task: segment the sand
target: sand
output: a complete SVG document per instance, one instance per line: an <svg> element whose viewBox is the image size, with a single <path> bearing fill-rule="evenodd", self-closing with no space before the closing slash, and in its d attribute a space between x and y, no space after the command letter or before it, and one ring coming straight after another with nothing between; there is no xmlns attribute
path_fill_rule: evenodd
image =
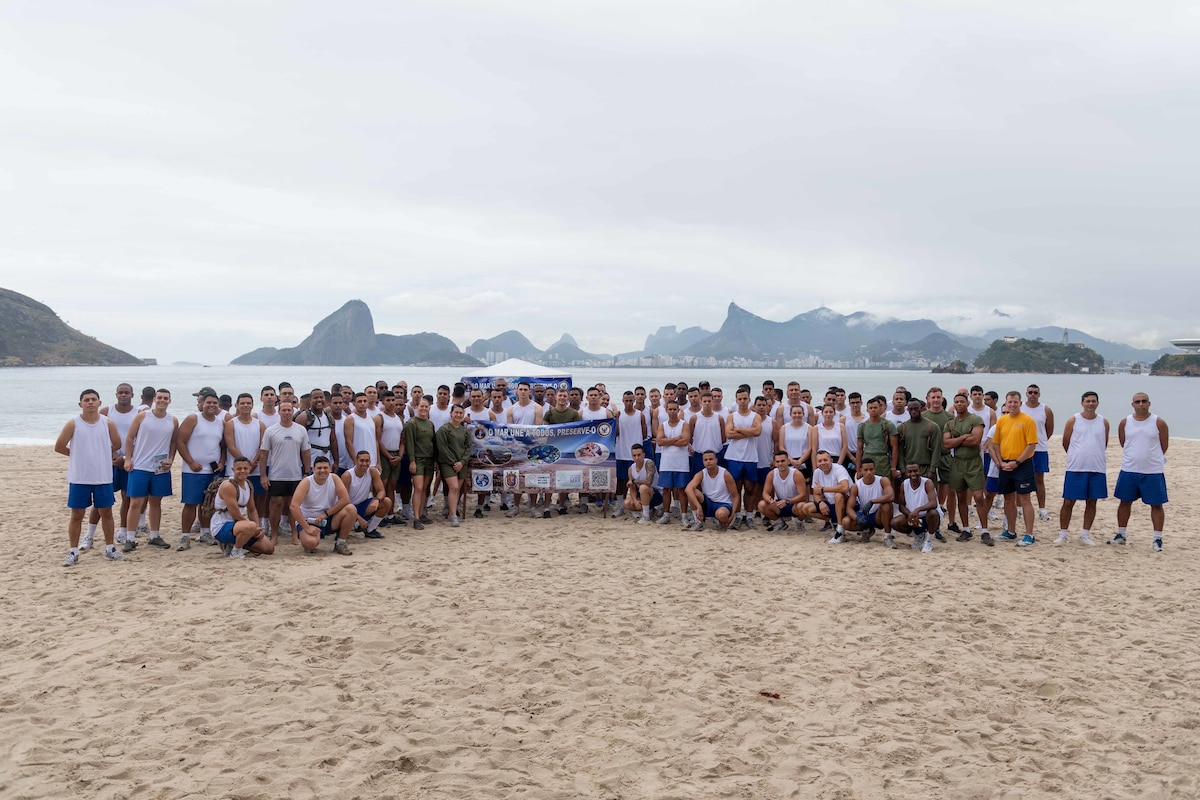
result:
<svg viewBox="0 0 1200 800"><path fill-rule="evenodd" d="M384 542L352 537L353 556L305 555L288 545L275 556L233 562L202 545L182 553L141 547L124 563L105 563L98 548L66 570L65 460L45 448L0 448L0 468L10 481L3 498L4 622L0 639L0 797L11 798L504 798L773 797L820 798L1190 798L1200 793L1200 606L1194 497L1186 491L1200 476L1200 442L1174 442L1170 454L1166 553L1151 553L1148 513L1137 507L1129 547L1051 547L1058 520L1037 523L1038 545L1029 549L950 542L928 556L875 544L830 546L812 525L805 533L694 533L579 514L547 521L491 515L453 530L440 521L421 533L388 527ZM1056 438L1049 507L1057 512L1063 460ZM1096 538L1112 535L1116 502L1101 503ZM168 540L177 540L179 505L166 501Z"/></svg>

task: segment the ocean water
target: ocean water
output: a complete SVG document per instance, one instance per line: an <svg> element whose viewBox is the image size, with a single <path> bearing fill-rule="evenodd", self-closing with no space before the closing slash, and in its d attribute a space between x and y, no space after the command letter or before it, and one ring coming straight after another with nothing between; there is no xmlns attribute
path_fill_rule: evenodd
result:
<svg viewBox="0 0 1200 800"><path fill-rule="evenodd" d="M78 395L84 388L95 388L106 405L115 402L115 387L123 381L134 385L136 398L144 385L170 389L174 398L171 411L181 418L195 411L193 392L210 385L220 394L252 393L256 399L263 385L289 381L300 395L316 386L327 387L335 381L360 388L381 378L391 383L401 379L432 392L440 384L451 385L470 372L460 368L422 368L401 366L333 367L152 366L139 368L113 367L0 368L0 384L9 400L8 410L0 413L0 445L52 445L64 423L78 412ZM934 384L950 395L959 387L977 384L1000 393L1038 383L1044 400L1055 412L1058 432L1068 416L1079 410L1080 394L1090 389L1100 394L1100 413L1115 423L1130 412L1130 399L1135 392L1146 391L1152 399L1152 410L1167 420L1174 438L1200 439L1200 416L1192 413L1192 391L1200 385L1197 379L1140 375L935 375L925 371L855 370L591 368L571 370L575 386L604 382L618 407L621 392L639 385L649 388L684 379L691 386L703 378L724 389L731 404L734 387L748 382L757 394L763 380L771 378L781 387L795 379L819 398L831 384L868 396L891 393L900 384L921 397Z"/></svg>

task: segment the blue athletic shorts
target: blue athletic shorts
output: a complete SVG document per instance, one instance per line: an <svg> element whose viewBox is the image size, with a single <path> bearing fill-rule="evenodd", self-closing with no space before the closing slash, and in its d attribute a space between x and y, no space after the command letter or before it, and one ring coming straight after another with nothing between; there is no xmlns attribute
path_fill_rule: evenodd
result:
<svg viewBox="0 0 1200 800"><path fill-rule="evenodd" d="M706 498L704 504L705 518L715 518L717 510L723 508L732 512L732 505L728 503L716 503Z"/></svg>
<svg viewBox="0 0 1200 800"><path fill-rule="evenodd" d="M758 483L758 471L757 462L749 462L728 460L726 469L735 481L749 481L754 483Z"/></svg>
<svg viewBox="0 0 1200 800"><path fill-rule="evenodd" d="M689 460L689 466L691 475L695 475L699 472L704 469L703 464L703 453L696 452L690 455Z"/></svg>
<svg viewBox="0 0 1200 800"><path fill-rule="evenodd" d="M202 503L205 491L209 484L219 476L211 474L204 474L182 473L181 478L181 503L187 505L198 505Z"/></svg>
<svg viewBox="0 0 1200 800"><path fill-rule="evenodd" d="M822 494L813 500L818 515L823 516L832 521L836 521L836 505L830 503Z"/></svg>
<svg viewBox="0 0 1200 800"><path fill-rule="evenodd" d="M1049 453L1045 451L1035 451L1032 459L1035 473L1049 473L1050 469L1049 462Z"/></svg>
<svg viewBox="0 0 1200 800"><path fill-rule="evenodd" d="M618 481L624 481L628 480L629 470L632 464L632 460L628 460L616 459L616 476Z"/></svg>
<svg viewBox="0 0 1200 800"><path fill-rule="evenodd" d="M226 544L235 544L234 528L237 522L231 520L225 523L218 529L212 531L213 536L218 542Z"/></svg>
<svg viewBox="0 0 1200 800"><path fill-rule="evenodd" d="M1105 473L1095 472L1087 472L1067 471L1065 475L1062 495L1063 499L1076 501L1083 500L1104 499L1108 497Z"/></svg>
<svg viewBox="0 0 1200 800"><path fill-rule="evenodd" d="M777 510L781 518L794 517L795 515L792 504L788 504Z"/></svg>
<svg viewBox="0 0 1200 800"><path fill-rule="evenodd" d="M260 476L254 475L250 475L247 479L252 488L253 495L257 497L265 495L266 492L262 485Z"/></svg>
<svg viewBox="0 0 1200 800"><path fill-rule="evenodd" d="M1145 505L1160 505L1168 503L1165 475L1161 473L1148 474L1128 472L1123 470L1119 473L1113 493L1116 498L1123 502L1132 502L1140 498Z"/></svg>
<svg viewBox="0 0 1200 800"><path fill-rule="evenodd" d="M367 507L376 499L372 496L359 503L355 504L356 513L360 518L367 519Z"/></svg>
<svg viewBox="0 0 1200 800"><path fill-rule="evenodd" d="M71 509L86 509L93 506L98 509L114 507L115 501L115 495L112 484L82 484L70 483L69 487L67 507Z"/></svg>
<svg viewBox="0 0 1200 800"><path fill-rule="evenodd" d="M763 484L774 467L769 466L761 467L757 467L757 484Z"/></svg>
<svg viewBox="0 0 1200 800"><path fill-rule="evenodd" d="M999 492L999 481L998 477L987 477L985 481L985 491L991 493L995 494Z"/></svg>
<svg viewBox="0 0 1200 800"><path fill-rule="evenodd" d="M128 484L128 474L123 467L118 467L114 465L113 470L113 480L112 484L114 492L125 492Z"/></svg>
<svg viewBox="0 0 1200 800"><path fill-rule="evenodd" d="M156 474L148 470L135 470L129 473L127 488L127 496L132 498L153 497L166 497L173 495L171 474L167 472Z"/></svg>
<svg viewBox="0 0 1200 800"><path fill-rule="evenodd" d="M681 489L686 488L691 478L690 474L684 471L666 471L658 473L659 479L659 486L663 489Z"/></svg>
<svg viewBox="0 0 1200 800"><path fill-rule="evenodd" d="M313 526L319 529L321 539L337 532L331 529L331 521L327 518L325 521L319 524L314 523ZM302 523L295 523L296 533L301 533L306 524Z"/></svg>

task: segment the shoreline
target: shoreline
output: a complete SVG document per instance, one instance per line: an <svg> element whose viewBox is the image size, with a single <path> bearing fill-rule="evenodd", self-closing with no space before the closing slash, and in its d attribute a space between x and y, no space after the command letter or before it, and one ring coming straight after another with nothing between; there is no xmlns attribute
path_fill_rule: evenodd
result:
<svg viewBox="0 0 1200 800"><path fill-rule="evenodd" d="M21 557L8 561L3 591L10 619L0 671L0 793L25 798L156 796L229 797L508 797L518 788L532 796L727 797L755 796L926 797L1196 796L1200 741L1191 733L1200 723L1200 579L1193 568L1200 550L1189 487L1200 477L1200 442L1171 447L1165 553L1151 553L1148 512L1136 506L1127 547L1076 545L1082 507L1077 506L1071 545L1052 547L1057 524L1038 522L1036 547L940 542L930 555L873 544L827 545L819 531L699 533L578 513L548 521L491 514L451 529L439 517L422 532L390 526L380 542L352 535L350 558L283 545L276 555L235 562L202 545L185 552L140 547L120 563L106 563L96 549L66 570L65 458L34 448L0 448L0 470L19 478L22 491L5 493L0 539ZM178 541L178 495L164 502L164 537ZM1063 459L1053 449L1048 508L1057 511ZM1099 541L1109 538L1116 503L1106 501L1093 528Z"/></svg>

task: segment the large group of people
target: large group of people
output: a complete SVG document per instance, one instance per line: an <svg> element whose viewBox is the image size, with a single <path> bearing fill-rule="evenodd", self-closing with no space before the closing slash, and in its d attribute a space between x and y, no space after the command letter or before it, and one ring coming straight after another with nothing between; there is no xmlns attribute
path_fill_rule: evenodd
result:
<svg viewBox="0 0 1200 800"><path fill-rule="evenodd" d="M483 422L538 426L609 419L616 429L616 492L577 496L574 508L664 526L674 521L691 530L822 525L830 543L868 542L880 531L884 546L896 548L896 534L912 537L912 548L928 553L948 535L994 547L996 540L1035 545L1035 521L1050 521L1045 484L1056 417L1035 385L1000 396L977 385L947 394L933 386L921 398L898 386L889 398L830 387L818 400L797 382L736 387L729 405L721 388L682 382L624 391L615 404L603 384L570 389L498 379L493 386L441 385L430 395L404 381L355 388L338 384L299 394L286 382L232 398L206 386L194 393L197 409L180 420L170 413L171 391L147 386L135 405L133 386L122 382L108 407L94 388L80 393L80 414L65 424L54 449L68 458L69 554L63 564L73 566L101 529L109 561L137 549L139 533L150 547L188 549L194 541L220 546L230 558L272 554L283 539L311 553L330 537L333 552L349 556L351 533L378 540L389 524L424 529L440 492L447 524L459 527L474 495L473 517L483 517L496 505L513 518L525 503L535 519L570 513L569 493L544 491L474 492L470 475L471 425ZM1169 434L1166 422L1150 412L1150 397L1139 391L1117 429L1123 460L1113 493L1119 502L1116 532L1107 543L1125 545L1134 501L1150 506L1153 551L1161 552L1166 490L1164 471ZM1079 542L1091 546L1097 500L1108 497L1106 451L1111 432L1095 392L1086 392L1061 432L1066 464L1056 544L1068 543L1074 503L1085 502ZM175 546L162 533L162 498L174 495L172 469L177 456L181 463L181 529ZM988 521L1001 525L994 539Z"/></svg>

